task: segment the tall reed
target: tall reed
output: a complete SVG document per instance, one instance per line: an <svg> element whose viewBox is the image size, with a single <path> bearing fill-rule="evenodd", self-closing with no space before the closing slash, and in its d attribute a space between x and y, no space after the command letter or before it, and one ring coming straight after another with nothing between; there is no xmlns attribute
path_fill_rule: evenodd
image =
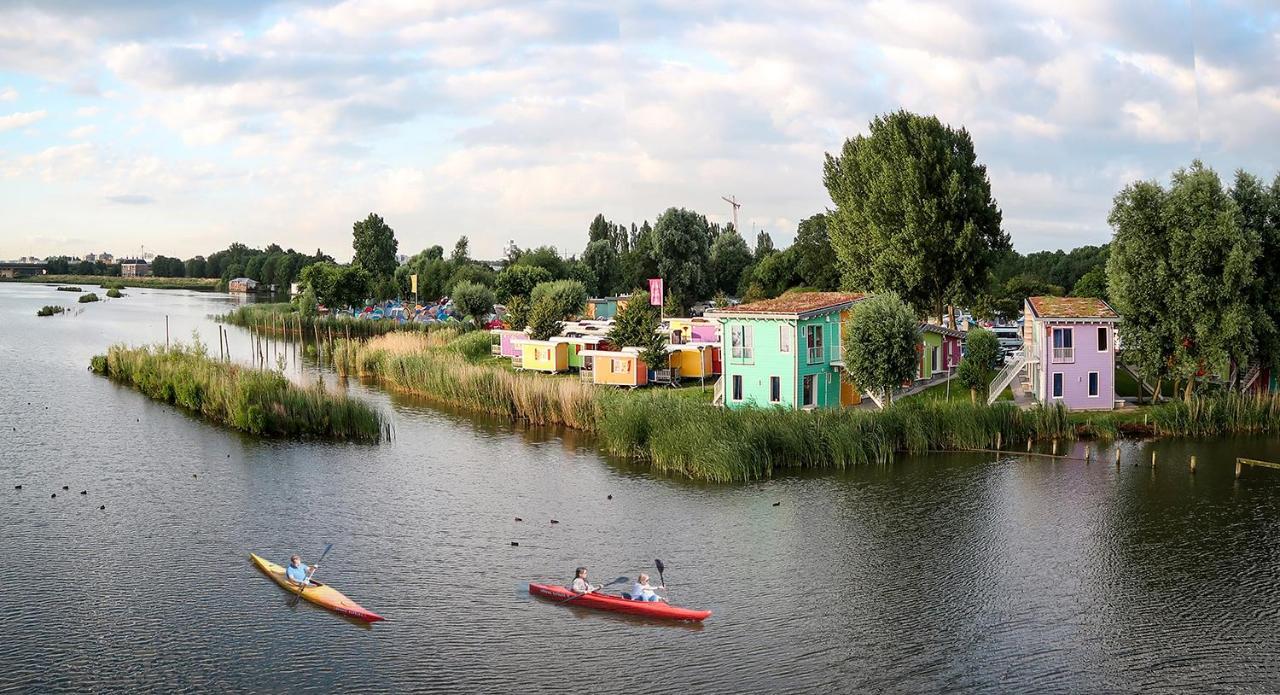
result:
<svg viewBox="0 0 1280 695"><path fill-rule="evenodd" d="M134 388L154 399L179 406L200 414L211 421L254 434L274 437L319 438L376 442L383 438L384 422L378 411L368 404L325 389L321 382L310 388L298 387L278 372L244 367L210 358L204 346L197 343L191 348L178 343L169 348L112 346L106 354L92 357L90 367L93 371Z"/></svg>
<svg viewBox="0 0 1280 695"><path fill-rule="evenodd" d="M365 338L400 332L426 334L441 330L459 332L465 329L465 324L457 321L424 323L358 319L346 316L304 316L290 303L261 303L244 305L224 315L219 319L226 323L259 331L295 337L300 329L302 339L310 340L317 337L325 341L329 338Z"/></svg>

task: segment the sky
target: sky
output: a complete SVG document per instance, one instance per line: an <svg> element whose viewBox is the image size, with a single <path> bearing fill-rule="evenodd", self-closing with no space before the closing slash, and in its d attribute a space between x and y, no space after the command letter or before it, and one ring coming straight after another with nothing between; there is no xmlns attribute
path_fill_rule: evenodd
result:
<svg viewBox="0 0 1280 695"><path fill-rule="evenodd" d="M1113 196L1131 180L1161 179L1198 157L1227 177L1239 167L1271 179L1280 156L1280 3L1244 0L956 0L944 1L683 0L592 2L369 0L329 1L0 0L0 258L96 252L205 255L237 241L257 247L272 243L349 258L351 223L376 211L395 229L403 254L469 236L473 258L497 258L509 240L524 248L550 243L566 254L580 253L593 215L636 224L672 206L692 208L723 224L732 217L725 195L737 196L744 235L766 229L780 247L791 242L798 221L833 205L822 184L822 161L879 114L899 109L931 114L971 133L1016 249L1025 252L1103 243L1111 236L1106 220Z"/></svg>

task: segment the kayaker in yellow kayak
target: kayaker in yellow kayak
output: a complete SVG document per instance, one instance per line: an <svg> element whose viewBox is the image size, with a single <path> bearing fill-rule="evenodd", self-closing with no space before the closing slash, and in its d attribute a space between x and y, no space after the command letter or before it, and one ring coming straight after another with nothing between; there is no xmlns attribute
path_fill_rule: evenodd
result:
<svg viewBox="0 0 1280 695"><path fill-rule="evenodd" d="M587 567L578 567L575 571L575 577L571 585L571 590L578 594L594 593L603 587L590 584L587 580Z"/></svg>
<svg viewBox="0 0 1280 695"><path fill-rule="evenodd" d="M302 562L300 556L296 554L291 556L289 565L286 569L286 575L287 579L296 585L303 586L310 586L312 583L310 578L319 567L319 564L309 567Z"/></svg>

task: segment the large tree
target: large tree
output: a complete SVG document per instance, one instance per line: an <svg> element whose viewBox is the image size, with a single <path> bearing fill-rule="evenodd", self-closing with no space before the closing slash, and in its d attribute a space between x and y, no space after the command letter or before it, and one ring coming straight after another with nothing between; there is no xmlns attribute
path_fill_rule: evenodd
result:
<svg viewBox="0 0 1280 695"><path fill-rule="evenodd" d="M792 248L796 263L796 269L804 286L823 291L831 291L839 288L840 275L835 256L830 240L826 214L820 213L800 221Z"/></svg>
<svg viewBox="0 0 1280 695"><path fill-rule="evenodd" d="M1169 234L1163 219L1165 192L1157 182L1141 181L1128 185L1116 196L1108 220L1114 231L1107 268L1109 290L1113 306L1124 318L1118 329L1124 346L1123 360L1159 390L1160 380L1168 375L1169 363L1178 331L1174 326L1176 319L1172 301L1174 282Z"/></svg>
<svg viewBox="0 0 1280 695"><path fill-rule="evenodd" d="M534 287L542 283L551 281L553 277L549 271L542 267L529 265L513 265L496 274L495 287L499 299L504 301L516 296L522 296L528 298Z"/></svg>
<svg viewBox="0 0 1280 695"><path fill-rule="evenodd" d="M471 318L476 325L480 324L487 315L493 312L494 304L494 295L492 290L483 285L469 281L463 280L453 286L450 296L456 308L465 316Z"/></svg>
<svg viewBox="0 0 1280 695"><path fill-rule="evenodd" d="M920 329L914 311L893 292L872 297L855 305L842 333L847 375L857 387L885 395L887 402L892 403L893 391L914 377L917 366L916 346L920 339Z"/></svg>
<svg viewBox="0 0 1280 695"><path fill-rule="evenodd" d="M653 253L659 277L663 278L665 291L677 298L683 308L687 308L692 302L707 296L711 293L711 277L708 271L710 259L710 230L705 217L688 209L672 207L658 217L653 230Z"/></svg>
<svg viewBox="0 0 1280 695"><path fill-rule="evenodd" d="M576 280L558 280L539 284L534 287L530 295L530 299L533 306L545 303L549 305L558 319L563 319L580 314L585 307L588 297L584 284Z"/></svg>
<svg viewBox="0 0 1280 695"><path fill-rule="evenodd" d="M727 294L737 293L744 272L752 263L752 254L745 241L737 231L730 225L727 229L717 236L710 246L710 259L711 279L714 290Z"/></svg>
<svg viewBox="0 0 1280 695"><path fill-rule="evenodd" d="M644 347L650 344L650 335L659 328L661 318L659 309L649 303L647 293L637 289L627 303L619 309L614 319L614 323L609 332L608 339L611 344L618 347Z"/></svg>
<svg viewBox="0 0 1280 695"><path fill-rule="evenodd" d="M380 216L370 212L368 217L353 224L353 243L354 255L352 264L363 269L375 278L392 277L398 264L396 258L398 244L393 231Z"/></svg>
<svg viewBox="0 0 1280 695"><path fill-rule="evenodd" d="M839 156L826 155L823 180L836 208L829 216L830 241L840 263L845 288L898 293L919 312L941 315L946 304L972 299L986 284L995 252L1010 247L1009 237L1001 228L1001 213L992 196L986 168L977 161L972 140L967 130L950 128L935 117L900 111L872 120L869 135L860 135L846 141Z"/></svg>
<svg viewBox="0 0 1280 695"><path fill-rule="evenodd" d="M581 261L584 266L590 270L594 283L590 290L596 296L610 295L614 290L620 270L618 253L615 249L613 242L607 239L598 239L588 243L583 253Z"/></svg>
<svg viewBox="0 0 1280 695"><path fill-rule="evenodd" d="M1253 296L1258 315L1255 319L1254 328L1257 345L1254 361L1263 367L1280 368L1280 299L1276 294L1280 284L1280 174L1268 188L1256 177L1244 171L1238 170L1230 192L1239 210L1239 221L1246 234L1259 239L1260 253L1257 258Z"/></svg>

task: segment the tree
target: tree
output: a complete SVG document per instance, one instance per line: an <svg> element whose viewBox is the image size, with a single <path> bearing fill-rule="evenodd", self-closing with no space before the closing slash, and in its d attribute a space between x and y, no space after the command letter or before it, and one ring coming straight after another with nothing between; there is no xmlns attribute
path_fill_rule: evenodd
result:
<svg viewBox="0 0 1280 695"><path fill-rule="evenodd" d="M534 287L542 283L551 281L553 277L549 271L542 267L529 265L513 265L498 273L495 280L495 288L498 298L505 300L518 296L528 298Z"/></svg>
<svg viewBox="0 0 1280 695"><path fill-rule="evenodd" d="M450 296L454 304L463 315L469 317L476 325L480 325L486 316L493 312L494 304L494 294L492 290L480 284L464 280L454 285L451 291Z"/></svg>
<svg viewBox="0 0 1280 695"><path fill-rule="evenodd" d="M1107 280L1105 266L1099 265L1091 269L1078 280L1071 292L1071 296L1078 297L1092 297L1107 300Z"/></svg>
<svg viewBox="0 0 1280 695"><path fill-rule="evenodd" d="M823 180L836 208L827 218L831 243L838 258L845 288L897 293L920 312L942 315L946 303L971 300L985 286L996 252L1010 247L1009 236L1001 230L1001 213L992 197L985 167L977 163L972 140L966 130L947 127L937 119L900 111L872 120L869 133L846 141L839 156L826 155Z"/></svg>
<svg viewBox="0 0 1280 695"><path fill-rule="evenodd" d="M566 277L566 271L565 262L553 246L542 246L528 251L520 251L511 265L521 265L541 267L549 272L554 280Z"/></svg>
<svg viewBox="0 0 1280 695"><path fill-rule="evenodd" d="M598 213L593 219L589 226L588 233L588 244L600 241L609 240L614 228L612 224L608 222L602 213Z"/></svg>
<svg viewBox="0 0 1280 695"><path fill-rule="evenodd" d="M557 313L559 309L552 300L544 299L540 301L534 301L529 312L529 335L532 340L547 340L559 334L562 330L561 315Z"/></svg>
<svg viewBox="0 0 1280 695"><path fill-rule="evenodd" d="M614 318L614 324L608 334L609 343L617 347L643 347L649 344L649 336L660 328L660 316L658 308L649 304L647 293L637 289L627 303L619 309Z"/></svg>
<svg viewBox="0 0 1280 695"><path fill-rule="evenodd" d="M660 215L653 230L653 253L659 277L663 278L665 290L687 302L703 298L712 291L708 269L710 258L710 233L705 217L687 209L672 207Z"/></svg>
<svg viewBox="0 0 1280 695"><path fill-rule="evenodd" d="M353 224L353 242L354 256L351 264L364 270L371 276L376 278L391 277L395 272L397 265L396 255L398 247L393 231L380 216L370 212L368 217Z"/></svg>
<svg viewBox="0 0 1280 695"><path fill-rule="evenodd" d="M613 293L619 271L618 254L611 241L604 239L589 242L582 256L582 263L592 272L595 282L592 292L595 296L604 296Z"/></svg>
<svg viewBox="0 0 1280 695"><path fill-rule="evenodd" d="M335 307L362 304L369 288L370 278L365 270L352 266L339 266L329 262L314 263L304 269L300 277L301 283L313 292L318 303L331 307Z"/></svg>
<svg viewBox="0 0 1280 695"><path fill-rule="evenodd" d="M514 295L508 301L505 306L506 310L504 321L507 327L512 330L523 330L528 326L530 309L528 297L521 295Z"/></svg>
<svg viewBox="0 0 1280 695"><path fill-rule="evenodd" d="M789 250L793 251L797 271L802 285L821 291L832 291L839 288L840 276L835 254L830 243L826 214L819 213L801 221L798 226L795 241Z"/></svg>
<svg viewBox="0 0 1280 695"><path fill-rule="evenodd" d="M745 241L731 226L715 238L710 248L711 283L715 291L726 293L737 293L744 272L751 264L753 259L752 254Z"/></svg>
<svg viewBox="0 0 1280 695"><path fill-rule="evenodd" d="M885 394L887 401L891 404L893 390L914 376L917 366L916 346L920 339L918 322L912 309L896 294L888 292L855 304L850 317L842 332L847 374L852 383L862 388Z"/></svg>
<svg viewBox="0 0 1280 695"><path fill-rule="evenodd" d="M793 247L781 252L775 252L767 255L751 268L751 286L757 288L757 292L768 298L779 296L802 281L797 272L797 265Z"/></svg>
<svg viewBox="0 0 1280 695"><path fill-rule="evenodd" d="M985 395L992 377L992 372L999 363L1000 349L998 338L992 331L980 328L974 328L967 333L965 340L966 354L957 371L957 375L961 383L970 389L971 401L976 403L979 390Z"/></svg>
<svg viewBox="0 0 1280 695"><path fill-rule="evenodd" d="M451 257L451 261L456 264L461 265L469 263L469 240L467 236L463 235L456 241Z"/></svg>
<svg viewBox="0 0 1280 695"><path fill-rule="evenodd" d="M585 307L588 297L585 287L582 282L574 280L559 280L538 284L532 291L530 297L531 303L535 306L541 303L546 303L553 309L557 319L563 319L580 314Z"/></svg>
<svg viewBox="0 0 1280 695"><path fill-rule="evenodd" d="M776 249L770 235L765 230L760 230L757 235L754 253L754 261L758 263L768 256L776 252Z"/></svg>
<svg viewBox="0 0 1280 695"><path fill-rule="evenodd" d="M1280 368L1280 302L1274 298L1276 289L1280 284L1280 174L1268 189L1255 176L1238 170L1230 193L1239 211L1239 222L1249 236L1258 238L1260 249L1255 268L1256 281L1252 298L1257 314L1253 325L1258 347L1251 361L1264 367Z"/></svg>
<svg viewBox="0 0 1280 695"><path fill-rule="evenodd" d="M1143 181L1130 184L1116 196L1108 220L1114 231L1107 268L1108 286L1114 308L1126 319L1117 327L1124 346L1123 360L1136 370L1143 379L1154 383L1155 394L1160 392L1160 380L1166 376L1177 330L1171 300L1174 284L1170 262L1171 247L1168 231L1162 218L1165 192L1156 182Z"/></svg>

